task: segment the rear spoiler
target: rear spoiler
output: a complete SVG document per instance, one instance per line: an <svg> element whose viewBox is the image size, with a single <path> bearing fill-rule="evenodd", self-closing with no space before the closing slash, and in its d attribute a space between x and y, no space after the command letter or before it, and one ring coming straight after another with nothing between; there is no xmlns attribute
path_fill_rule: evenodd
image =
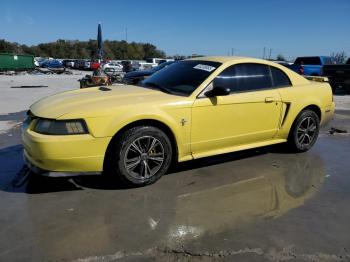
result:
<svg viewBox="0 0 350 262"><path fill-rule="evenodd" d="M308 76L304 75L302 76L309 80L319 82L329 82L329 79L327 77L315 76Z"/></svg>

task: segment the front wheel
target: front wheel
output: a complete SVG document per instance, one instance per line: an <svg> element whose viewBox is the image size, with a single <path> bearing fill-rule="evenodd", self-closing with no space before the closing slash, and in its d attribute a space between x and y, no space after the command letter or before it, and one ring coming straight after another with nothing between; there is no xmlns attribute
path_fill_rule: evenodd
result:
<svg viewBox="0 0 350 262"><path fill-rule="evenodd" d="M319 123L320 121L318 115L314 111L310 110L303 110L298 116L293 124L292 128L289 135L288 142L291 148L295 151L300 152L304 152L309 150L315 143L317 139L319 132Z"/></svg>
<svg viewBox="0 0 350 262"><path fill-rule="evenodd" d="M138 126L125 131L122 135L117 138L113 147L112 146L110 161L111 163L109 172L113 173L125 184L133 186L141 186L151 184L158 180L161 176L165 174L171 164L172 154L172 146L170 141L166 134L161 130L155 127L149 126Z"/></svg>

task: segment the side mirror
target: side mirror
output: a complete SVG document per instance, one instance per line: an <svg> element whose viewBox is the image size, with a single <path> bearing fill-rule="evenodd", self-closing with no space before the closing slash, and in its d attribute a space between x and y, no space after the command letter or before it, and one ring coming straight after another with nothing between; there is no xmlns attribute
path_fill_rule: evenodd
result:
<svg viewBox="0 0 350 262"><path fill-rule="evenodd" d="M204 95L208 97L225 96L229 95L231 91L229 88L227 88L220 86L214 86L212 90L205 92L205 94Z"/></svg>

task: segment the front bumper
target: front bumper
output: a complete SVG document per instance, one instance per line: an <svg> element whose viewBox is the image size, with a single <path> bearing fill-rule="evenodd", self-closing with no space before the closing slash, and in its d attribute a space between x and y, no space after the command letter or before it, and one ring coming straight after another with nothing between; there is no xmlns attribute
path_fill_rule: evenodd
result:
<svg viewBox="0 0 350 262"><path fill-rule="evenodd" d="M33 173L38 174L43 176L52 177L74 177L79 176L96 175L100 175L103 173L99 172L66 172L50 171L42 169L41 168L36 166L32 163L30 161L27 157L25 153L23 155L23 159L25 164Z"/></svg>
<svg viewBox="0 0 350 262"><path fill-rule="evenodd" d="M96 138L88 134L79 135L56 136L39 134L29 129L24 129L22 132L22 140L24 148L24 157L27 164L33 171L33 172L55 177L79 175L93 174L102 173L104 158L106 150L111 138L110 137L100 138Z"/></svg>

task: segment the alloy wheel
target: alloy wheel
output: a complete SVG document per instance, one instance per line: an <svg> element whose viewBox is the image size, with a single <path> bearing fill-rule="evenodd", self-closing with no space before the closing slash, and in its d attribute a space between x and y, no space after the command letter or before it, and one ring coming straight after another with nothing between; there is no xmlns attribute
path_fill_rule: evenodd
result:
<svg viewBox="0 0 350 262"><path fill-rule="evenodd" d="M311 144L312 144L313 141L315 137L317 129L317 124L314 118L310 117L306 117L300 122L297 128L297 135L298 143L299 143L301 147L305 147Z"/></svg>
<svg viewBox="0 0 350 262"><path fill-rule="evenodd" d="M164 148L161 142L156 138L152 136L143 136L134 140L128 147L125 152L124 159L124 166L129 175L134 178L142 181L148 179L153 176L159 171L162 166L165 157L164 152Z"/></svg>

